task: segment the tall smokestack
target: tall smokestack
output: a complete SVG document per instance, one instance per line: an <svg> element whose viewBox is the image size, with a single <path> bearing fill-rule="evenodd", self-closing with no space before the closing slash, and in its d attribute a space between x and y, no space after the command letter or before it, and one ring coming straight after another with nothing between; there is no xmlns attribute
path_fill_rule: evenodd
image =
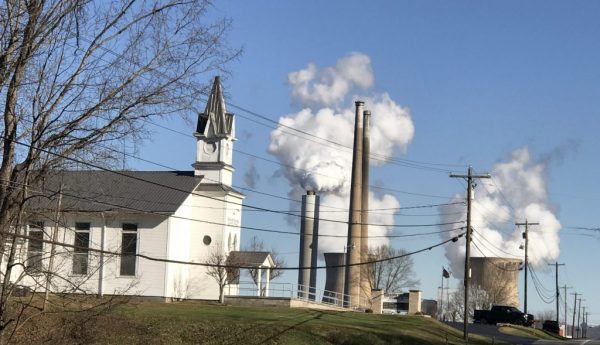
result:
<svg viewBox="0 0 600 345"><path fill-rule="evenodd" d="M343 297L344 287L344 265L346 261L346 257L345 253L324 253L326 267L326 279L322 302L334 304L342 307L344 301Z"/></svg>
<svg viewBox="0 0 600 345"><path fill-rule="evenodd" d="M360 101L355 102L356 107L354 139L350 197L346 263L344 287L345 300L345 306L352 308L359 306L360 292L360 266L354 266L361 261L361 203L362 165L363 119L363 110L364 102Z"/></svg>
<svg viewBox="0 0 600 345"><path fill-rule="evenodd" d="M368 223L369 219L368 215L369 209L369 182L370 128L371 111L365 110L363 114L363 127L364 125L362 140L363 144L362 159L361 207L361 262L366 262L369 258L369 232ZM371 293L371 285L369 282L369 270L367 265L360 265L362 301L361 305L370 305Z"/></svg>
<svg viewBox="0 0 600 345"><path fill-rule="evenodd" d="M307 194L302 196L302 200L300 238L300 244L299 267L313 267L317 266L318 242L318 229L319 197L312 191L307 191ZM316 270L311 268L299 269L298 276L298 296L301 298L308 298L314 300L315 296L316 282Z"/></svg>

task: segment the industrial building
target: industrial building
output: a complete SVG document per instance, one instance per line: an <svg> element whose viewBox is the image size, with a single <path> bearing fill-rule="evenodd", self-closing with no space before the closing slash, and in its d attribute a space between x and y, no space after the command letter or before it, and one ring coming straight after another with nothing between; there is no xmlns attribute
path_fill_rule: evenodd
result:
<svg viewBox="0 0 600 345"><path fill-rule="evenodd" d="M383 314L404 314L413 315L422 311L422 294L420 290L410 290L409 292L397 294L386 294L383 300Z"/></svg>
<svg viewBox="0 0 600 345"><path fill-rule="evenodd" d="M518 282L518 276L522 262L521 259L493 257L473 257L470 259L471 269L471 284L482 289L487 292L492 304L496 304L509 305L519 307Z"/></svg>

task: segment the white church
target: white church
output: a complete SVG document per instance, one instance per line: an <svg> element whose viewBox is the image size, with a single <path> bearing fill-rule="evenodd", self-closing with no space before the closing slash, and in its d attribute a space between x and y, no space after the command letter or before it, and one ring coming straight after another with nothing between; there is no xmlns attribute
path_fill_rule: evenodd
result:
<svg viewBox="0 0 600 345"><path fill-rule="evenodd" d="M235 134L234 114L227 112L219 78L216 77L204 113L199 114L196 131L196 158L192 171L62 171L53 173L40 188L44 194L54 196L32 198L27 207L27 240L21 242L21 249L17 259L23 263L10 274L16 285L26 286L35 291L67 292L103 295L132 295L169 300L178 299L218 299L219 289L215 279L207 275L205 266L166 262L162 259L181 262L204 263L214 253L224 255L240 250L240 228L244 195L232 187L233 166L232 157ZM75 245L71 248L51 244L50 240ZM265 262L243 264L269 265L272 261L267 253ZM56 277L48 279L45 271L56 272ZM234 294L238 286L230 285L227 292ZM60 189L62 197L58 200L57 193ZM106 253L92 250L99 249Z"/></svg>

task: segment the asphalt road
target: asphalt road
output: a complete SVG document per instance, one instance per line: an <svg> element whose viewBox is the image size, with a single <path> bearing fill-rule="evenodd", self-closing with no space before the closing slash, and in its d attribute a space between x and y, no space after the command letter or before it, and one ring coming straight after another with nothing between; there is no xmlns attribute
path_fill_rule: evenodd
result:
<svg viewBox="0 0 600 345"><path fill-rule="evenodd" d="M512 344L519 345L551 345L555 344L566 345L600 345L600 340L597 339L593 340L578 340L558 341L538 340L510 335L500 332L497 326L480 324L469 324L469 332L475 334L484 336ZM448 325L462 331L463 329L463 323L451 322L447 322Z"/></svg>

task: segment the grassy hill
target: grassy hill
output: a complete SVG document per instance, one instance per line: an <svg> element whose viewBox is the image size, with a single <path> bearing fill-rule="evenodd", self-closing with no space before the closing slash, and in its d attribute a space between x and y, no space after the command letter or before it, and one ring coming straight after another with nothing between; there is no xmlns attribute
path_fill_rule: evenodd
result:
<svg viewBox="0 0 600 345"><path fill-rule="evenodd" d="M11 342L21 344L45 343L66 344L229 344L257 345L262 344L284 344L288 345L311 344L349 345L358 344L397 344L420 345L464 344L461 331L429 318L420 316L377 315L362 313L280 308L259 308L213 305L195 302L161 303L130 303L107 309L91 309L87 312L55 313L51 311L37 316L34 320L16 332ZM547 333L523 327L501 327L503 332L515 335L543 339L557 339ZM469 344L476 345L492 345L493 340L471 334Z"/></svg>
<svg viewBox="0 0 600 345"><path fill-rule="evenodd" d="M508 325L499 327L499 331L507 334L530 338L545 340L563 340L566 339L555 334L541 330L530 327L526 327L514 325Z"/></svg>
<svg viewBox="0 0 600 345"><path fill-rule="evenodd" d="M25 330L17 335L18 342L31 344L60 336L59 343L111 344L272 344L331 344L340 345L363 344L422 344L426 345L449 344L463 344L461 332L429 318L414 316L377 315L360 313L323 311L300 309L257 308L209 305L192 302L176 303L144 303L122 306L106 314L92 316L74 315L57 320L57 316L47 315L44 323L37 322L34 329ZM492 344L491 340L472 335L469 344Z"/></svg>

